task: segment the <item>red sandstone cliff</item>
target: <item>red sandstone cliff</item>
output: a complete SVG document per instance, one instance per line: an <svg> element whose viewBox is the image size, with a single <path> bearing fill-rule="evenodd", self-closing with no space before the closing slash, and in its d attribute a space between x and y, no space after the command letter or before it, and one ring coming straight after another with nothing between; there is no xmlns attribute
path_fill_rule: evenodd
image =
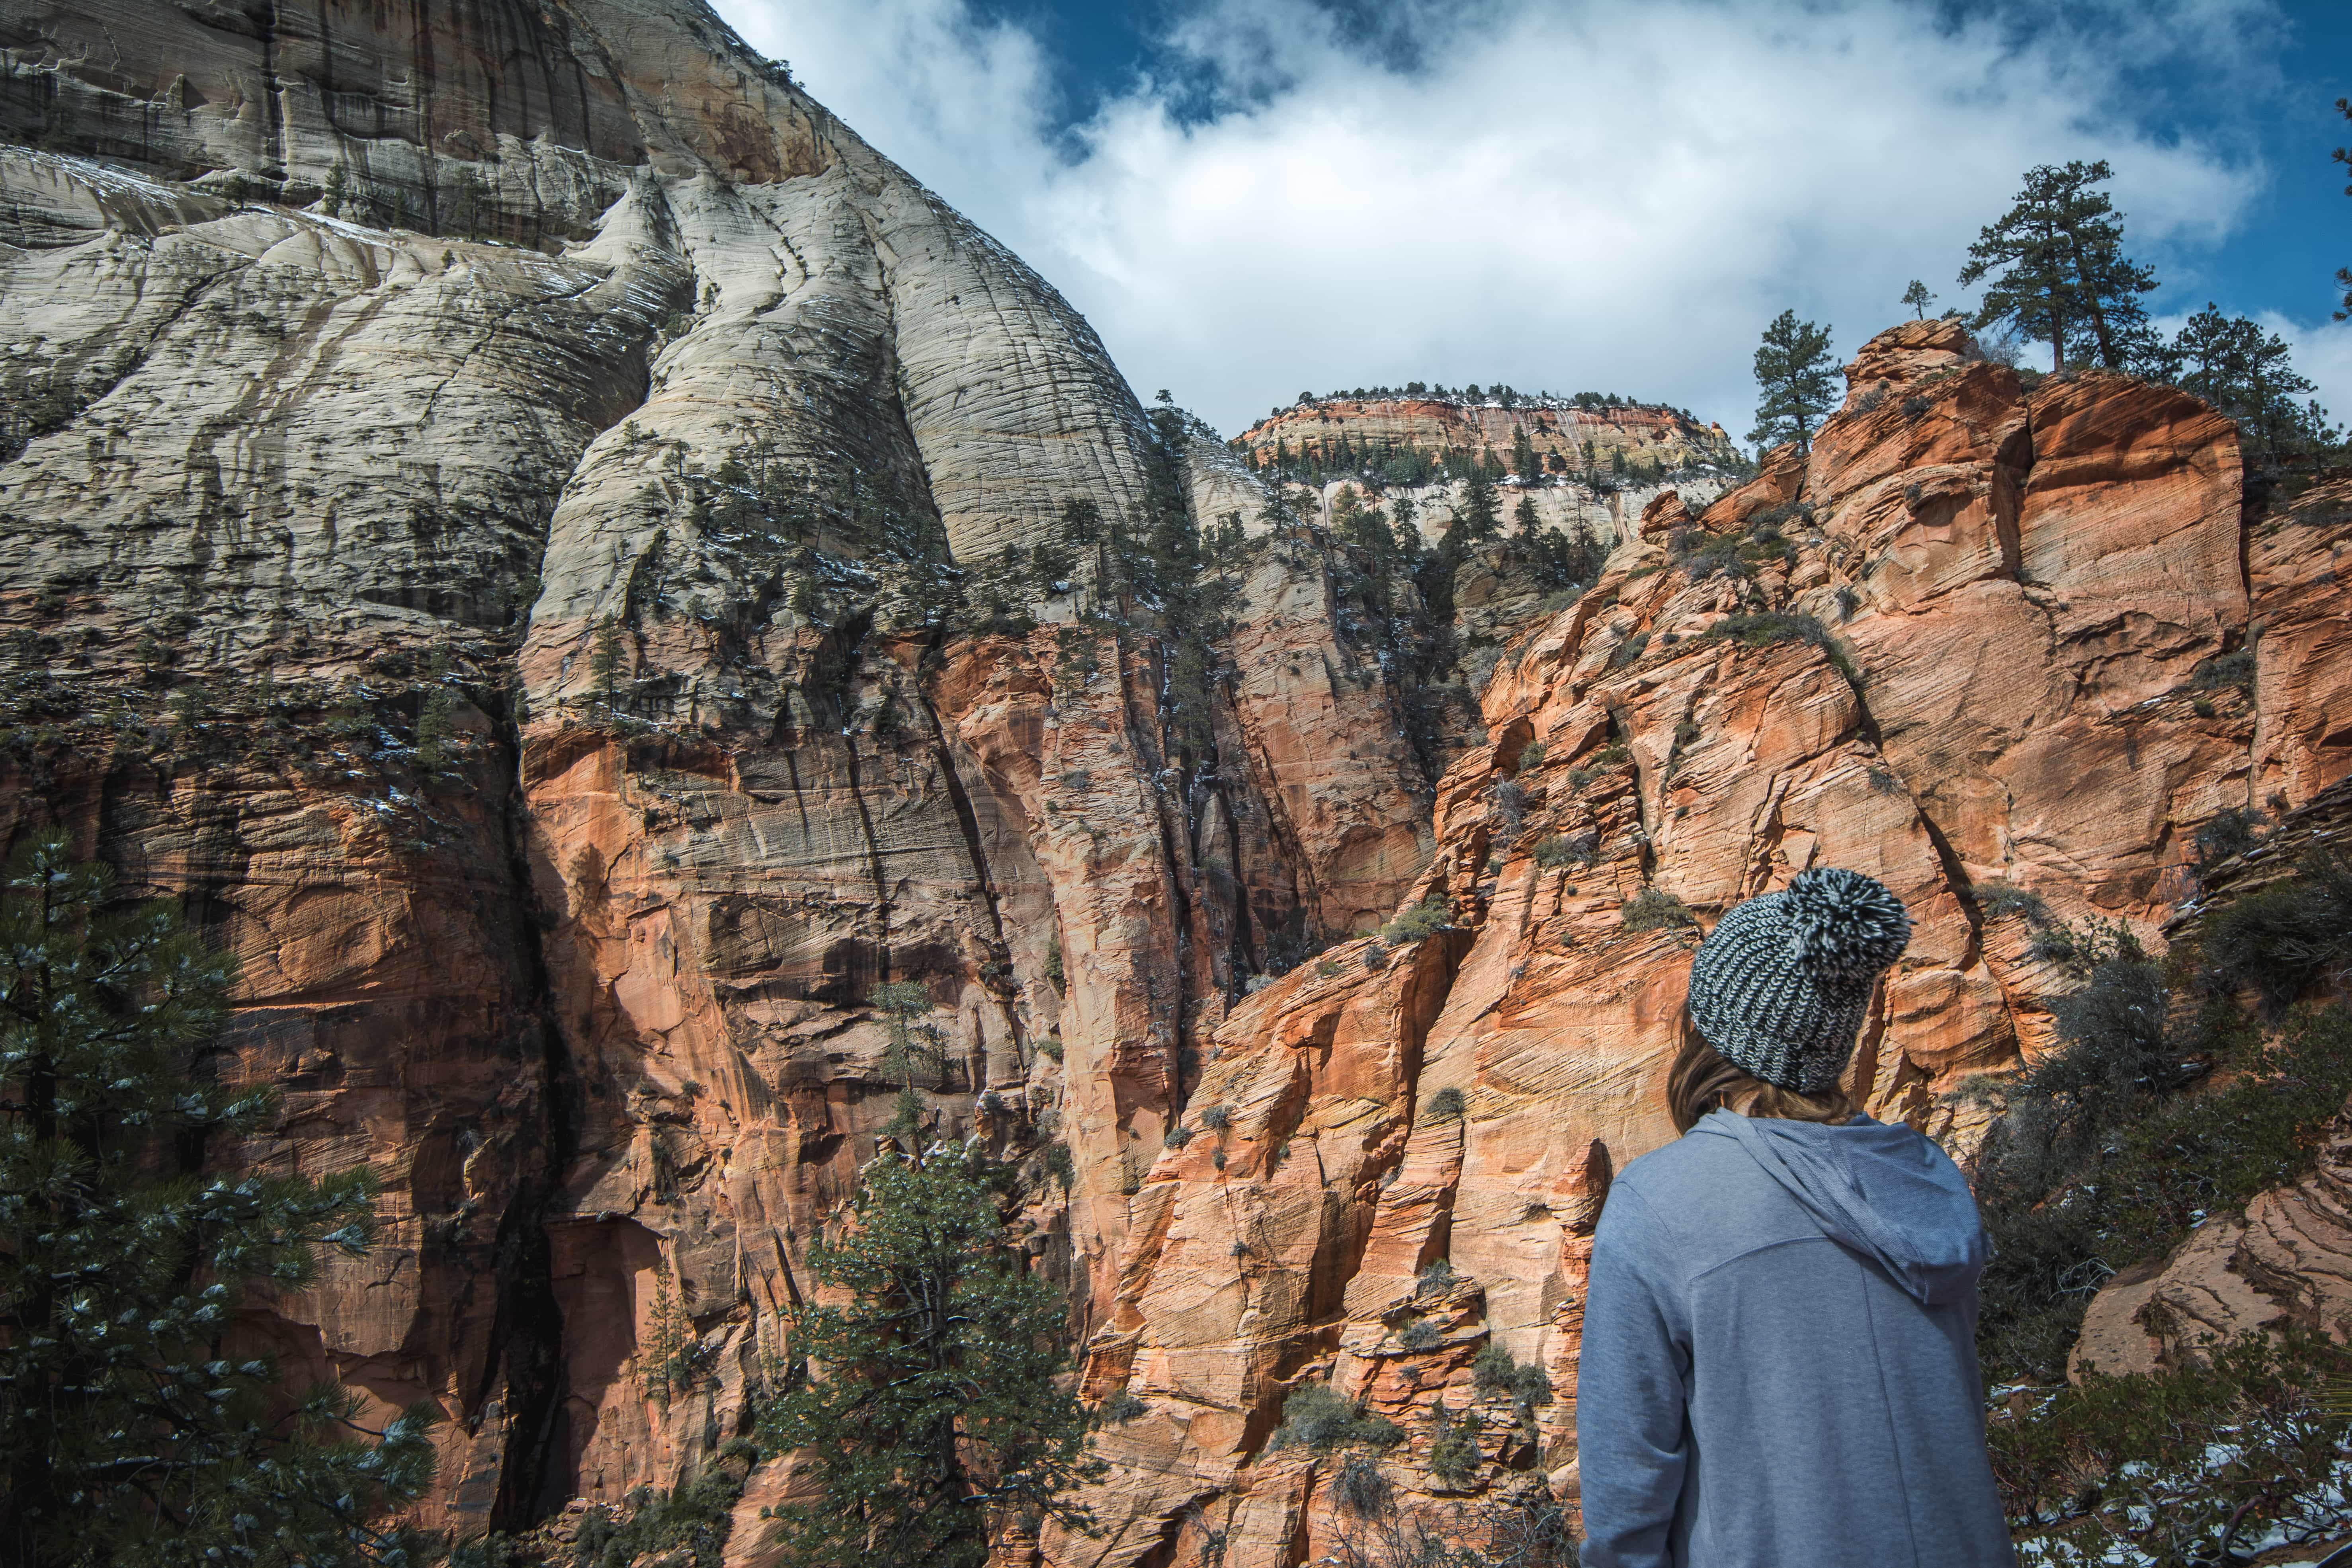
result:
<svg viewBox="0 0 2352 1568"><path fill-rule="evenodd" d="M1852 1086L1880 1112L1945 1125L1938 1092L2049 1037L2035 997L2058 984L2030 952L2024 921L1983 910L1995 883L2034 891L2059 915L2122 918L2152 940L2183 890L2189 833L2224 806L2295 807L2352 770L2341 726L2352 662L2317 617L2320 563L2352 548L2342 517L2318 505L2248 530L2234 431L2190 398L2109 375L2046 383L2031 396L1946 323L1911 323L1872 341L1852 372L1850 400L1803 462L1788 449L1695 521L1663 499L1581 602L1522 633L1483 695L1490 738L1440 781L1434 861L1414 893L1444 900L1454 928L1389 954L1356 942L1248 999L1223 1022L1192 1104L1231 1107L1231 1129L1163 1154L1142 1185L1115 1309L1093 1344L1092 1381L1139 1394L1149 1410L1108 1432L1108 1539L1049 1542L1052 1563L1207 1562L1311 1562L1329 1547L1336 1460L1265 1446L1286 1387L1322 1375L1407 1428L1391 1471L1425 1499L1458 1493L1426 1470L1434 1399L1485 1415L1487 1488L1530 1469L1573 1491L1573 1371L1587 1237L1611 1170L1668 1137L1661 1090L1695 928L1627 929L1625 901L1652 888L1683 899L1700 921L1815 863L1865 868L1897 890L1918 924L1852 1068ZM1490 1339L1549 1371L1560 1397L1523 1427L1506 1396L1476 1391L1467 1363ZM2252 689L2191 690L2198 662L2251 644L2258 654ZM1422 1271L1443 1258L1454 1278L1433 1292ZM1463 1114L1424 1109L1454 1090Z"/></svg>
<svg viewBox="0 0 2352 1568"><path fill-rule="evenodd" d="M2305 800L2351 770L2338 517L2248 531L2229 426L2181 395L2098 376L2021 391L1937 322L1874 339L1844 417L1698 518L1660 497L1575 606L1518 626L1466 721L1364 629L1363 562L1311 523L1257 537L1222 567L1236 596L1194 708L1176 693L1176 635L1141 601L1083 620L1098 566L1064 593L997 563L1056 535L1070 500L1120 516L1179 475L1218 516L1250 481L1156 438L1088 329L1051 290L688 5L579 3L523 13L427 7L414 27L338 8L271 26L0 4L0 107L38 148L0 150L5 666L0 838L58 821L139 886L174 892L241 963L230 1072L281 1086L286 1124L235 1160L383 1175L385 1244L299 1298L256 1303L249 1331L390 1405L427 1395L450 1415L431 1522L500 1529L688 1473L738 1427L812 1236L845 1194L895 1092L868 995L886 978L926 984L942 1044L929 1109L1032 1164L1029 1249L1069 1291L1093 1392L1129 1391L1147 1413L1105 1431L1104 1539L1043 1542L1050 1563L1194 1563L1217 1531L1232 1565L1299 1562L1328 1531L1328 1465L1265 1446L1285 1385L1325 1370L1409 1427L1400 1472L1426 1489L1427 1404L1490 1338L1549 1370L1561 1395L1526 1434L1489 1409L1490 1459L1566 1485L1582 1250L1612 1168L1664 1135L1655 1087L1692 932L1624 930L1623 901L1661 887L1702 918L1822 859L1874 870L1909 902L1920 931L1855 1069L1874 1105L1933 1121L1937 1089L2044 1037L2027 933L1977 902L1991 880L2153 926L2178 895L2186 837L2224 805ZM857 474L887 523L944 541L953 569L794 520L761 476L801 465ZM1453 927L1402 944L1347 939L1425 896ZM2183 691L2199 660L2252 644L2252 690ZM754 1558L776 1466L753 1476L736 1549ZM1066 1190L1041 1174L1051 1142L1076 1156Z"/></svg>

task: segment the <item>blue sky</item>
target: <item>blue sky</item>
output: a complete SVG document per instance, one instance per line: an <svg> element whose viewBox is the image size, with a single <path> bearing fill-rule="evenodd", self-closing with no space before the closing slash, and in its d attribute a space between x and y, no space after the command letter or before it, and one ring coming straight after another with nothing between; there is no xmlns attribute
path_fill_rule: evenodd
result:
<svg viewBox="0 0 2352 1568"><path fill-rule="evenodd" d="M719 0L720 12L878 147L1017 250L1087 312L1144 396L1165 385L1229 434L1301 390L1416 379L1616 391L1689 406L1743 435L1754 402L1747 367L1760 326L1785 305L1832 324L1842 355L1901 315L1895 300L1914 275L1954 305L1967 244L2033 163L2107 157L2136 251L2165 281L2151 308L2176 318L2213 300L2284 331L2340 417L2352 419L2352 326L2331 322L2334 269L2352 263L2352 200L2329 150L2352 139L2332 101L2352 92L2352 5L2299 0L1184 0L1148 6L1123 0Z"/></svg>

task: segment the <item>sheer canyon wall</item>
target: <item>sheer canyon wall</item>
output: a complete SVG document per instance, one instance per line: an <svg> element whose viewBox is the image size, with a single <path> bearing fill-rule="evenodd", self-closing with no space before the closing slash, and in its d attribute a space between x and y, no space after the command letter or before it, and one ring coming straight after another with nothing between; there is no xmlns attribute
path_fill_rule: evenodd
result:
<svg viewBox="0 0 2352 1568"><path fill-rule="evenodd" d="M1027 1249L1068 1292L1089 1394L1135 1413L1103 1428L1102 1534L1009 1545L1056 1564L1303 1562L1328 1530L1329 1461L1268 1443L1288 1386L1326 1375L1408 1428L1398 1463L1426 1488L1427 1412L1490 1338L1549 1370L1561 1395L1528 1426L1496 1418L1475 1489L1523 1472L1573 1486L1572 1384L1583 1250L1612 1170L1666 1135L1656 1096L1696 925L1628 926L1629 900L1670 893L1699 921L1817 862L1885 878L1919 923L1854 1068L1874 1107L1942 1126L1944 1089L2045 1042L2048 974L2000 886L2154 931L2187 893L2188 837L2224 808L2294 809L2352 771L2343 505L2251 512L2232 427L2183 395L2103 375L2021 386L1944 322L1882 333L1855 362L1846 412L1728 496L1653 499L1580 597L1487 594L1508 646L1473 693L1444 617L1315 514L1267 521L1257 482L1173 413L1148 414L1057 294L688 3L219 10L0 3L1 398L1 838L60 825L139 889L173 894L239 963L236 1027L200 1068L279 1087L283 1125L227 1159L270 1169L381 1173L384 1243L301 1294L253 1302L250 1332L390 1406L429 1396L449 1415L429 1523L501 1530L689 1474L740 1428L824 1225L911 1076L943 1133L981 1135L1023 1166ZM752 1562L788 1465L753 1474L732 1551ZM929 994L913 1053L871 1004L894 981ZM1197 561L1171 530L1239 510L1246 536ZM1178 569L1218 586L1219 615L1180 626ZM1508 578L1509 540L1477 546L1463 571Z"/></svg>

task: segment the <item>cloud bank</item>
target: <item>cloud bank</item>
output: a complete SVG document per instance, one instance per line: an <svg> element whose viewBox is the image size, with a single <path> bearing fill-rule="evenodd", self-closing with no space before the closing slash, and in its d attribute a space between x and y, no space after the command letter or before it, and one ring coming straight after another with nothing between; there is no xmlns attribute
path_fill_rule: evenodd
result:
<svg viewBox="0 0 2352 1568"><path fill-rule="evenodd" d="M720 0L722 15L880 149L1021 254L1087 313L1143 395L1165 386L1229 435L1303 390L1421 380L1621 393L1685 405L1744 436L1754 404L1749 365L1758 331L1782 307L1832 323L1841 357L1905 313L1895 301L1914 276L1956 305L1966 247L2035 163L2106 157L2137 252L2186 287L2269 176L2255 153L2200 114L2200 134L2149 121L2151 76L2189 59L2215 101L2263 86L2278 22L2267 0L2162 0L2039 12L1981 6L1968 20L1916 0L1646 0L1640 5L1524 0L1374 6L1352 22L1306 0L1204 0L1171 13L1150 68L1070 123L1040 38L962 0ZM2352 414L2352 335L2333 325L2290 323L2325 396Z"/></svg>

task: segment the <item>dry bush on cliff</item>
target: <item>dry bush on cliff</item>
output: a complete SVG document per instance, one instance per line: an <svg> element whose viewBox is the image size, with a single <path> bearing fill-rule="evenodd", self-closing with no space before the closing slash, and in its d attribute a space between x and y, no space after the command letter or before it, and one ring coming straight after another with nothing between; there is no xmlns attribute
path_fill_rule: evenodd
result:
<svg viewBox="0 0 2352 1568"><path fill-rule="evenodd" d="M1322 1451L1353 1447L1392 1447L1403 1436L1402 1429L1384 1418L1369 1415L1360 1403L1349 1401L1324 1383L1305 1383L1288 1391L1283 1405L1284 1422L1269 1441L1270 1449L1298 1447Z"/></svg>
<svg viewBox="0 0 2352 1568"><path fill-rule="evenodd" d="M1696 918L1679 897L1664 889L1653 887L1644 889L1624 904L1621 919L1625 930L1635 931L1696 927Z"/></svg>

